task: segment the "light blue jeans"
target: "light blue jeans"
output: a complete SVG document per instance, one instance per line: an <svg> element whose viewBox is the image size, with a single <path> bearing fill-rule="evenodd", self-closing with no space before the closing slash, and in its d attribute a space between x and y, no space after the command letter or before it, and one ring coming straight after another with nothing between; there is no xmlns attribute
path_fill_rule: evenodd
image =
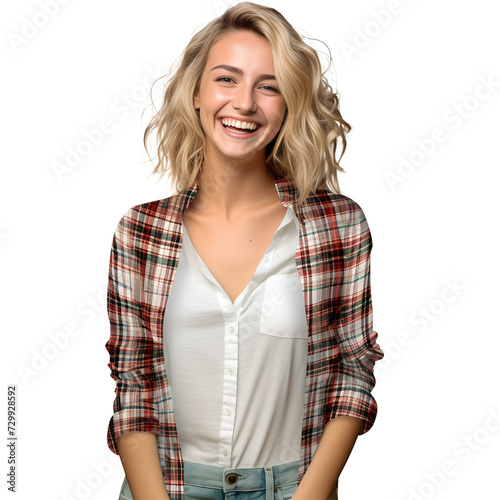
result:
<svg viewBox="0 0 500 500"><path fill-rule="evenodd" d="M299 465L299 461L296 461L268 467L244 468L235 468L229 469L184 461L184 485L185 491L184 500L290 500L297 488ZM119 500L134 500L125 477L121 490Z"/></svg>

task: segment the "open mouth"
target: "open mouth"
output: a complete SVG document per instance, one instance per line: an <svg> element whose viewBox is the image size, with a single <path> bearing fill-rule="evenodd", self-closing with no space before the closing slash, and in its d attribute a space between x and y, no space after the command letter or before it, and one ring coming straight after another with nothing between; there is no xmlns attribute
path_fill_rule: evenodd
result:
<svg viewBox="0 0 500 500"><path fill-rule="evenodd" d="M254 122L248 122L230 119L224 118L220 120L222 125L229 131L231 132L243 134L250 134L256 132L261 126Z"/></svg>

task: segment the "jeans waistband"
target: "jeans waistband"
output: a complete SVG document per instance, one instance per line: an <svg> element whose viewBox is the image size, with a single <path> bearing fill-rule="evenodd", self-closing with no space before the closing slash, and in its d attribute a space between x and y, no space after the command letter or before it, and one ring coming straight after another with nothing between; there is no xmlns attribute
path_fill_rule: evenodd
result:
<svg viewBox="0 0 500 500"><path fill-rule="evenodd" d="M226 468L184 461L184 479L185 483L195 486L222 489L224 492L241 491L268 490L273 493L275 487L280 487L292 483L297 482L298 478L299 464L299 460L291 462L267 467L241 468Z"/></svg>

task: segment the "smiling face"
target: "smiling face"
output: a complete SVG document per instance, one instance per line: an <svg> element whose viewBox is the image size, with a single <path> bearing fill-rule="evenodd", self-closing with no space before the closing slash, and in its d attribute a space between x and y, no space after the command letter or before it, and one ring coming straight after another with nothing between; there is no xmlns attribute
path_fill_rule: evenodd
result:
<svg viewBox="0 0 500 500"><path fill-rule="evenodd" d="M211 47L198 89L195 93L193 101L195 108L199 108L201 124L206 138L205 159L209 162L219 162L230 159L254 159L264 162L265 148L277 134L283 121L286 109L285 101L279 90L275 77L273 56L269 42L262 36L250 31L235 31L226 34Z"/></svg>

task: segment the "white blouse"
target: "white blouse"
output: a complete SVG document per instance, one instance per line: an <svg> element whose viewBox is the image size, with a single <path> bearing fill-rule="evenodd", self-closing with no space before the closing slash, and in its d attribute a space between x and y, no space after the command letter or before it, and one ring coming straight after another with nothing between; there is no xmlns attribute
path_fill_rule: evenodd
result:
<svg viewBox="0 0 500 500"><path fill-rule="evenodd" d="M225 467L254 467L279 464L299 459L304 401L308 336L303 293L295 262L295 254L299 239L299 223L290 205L249 283L233 303L197 253L183 224L183 242L179 264L167 303L164 319L164 349L168 380L172 389L174 412L183 459L192 462Z"/></svg>

